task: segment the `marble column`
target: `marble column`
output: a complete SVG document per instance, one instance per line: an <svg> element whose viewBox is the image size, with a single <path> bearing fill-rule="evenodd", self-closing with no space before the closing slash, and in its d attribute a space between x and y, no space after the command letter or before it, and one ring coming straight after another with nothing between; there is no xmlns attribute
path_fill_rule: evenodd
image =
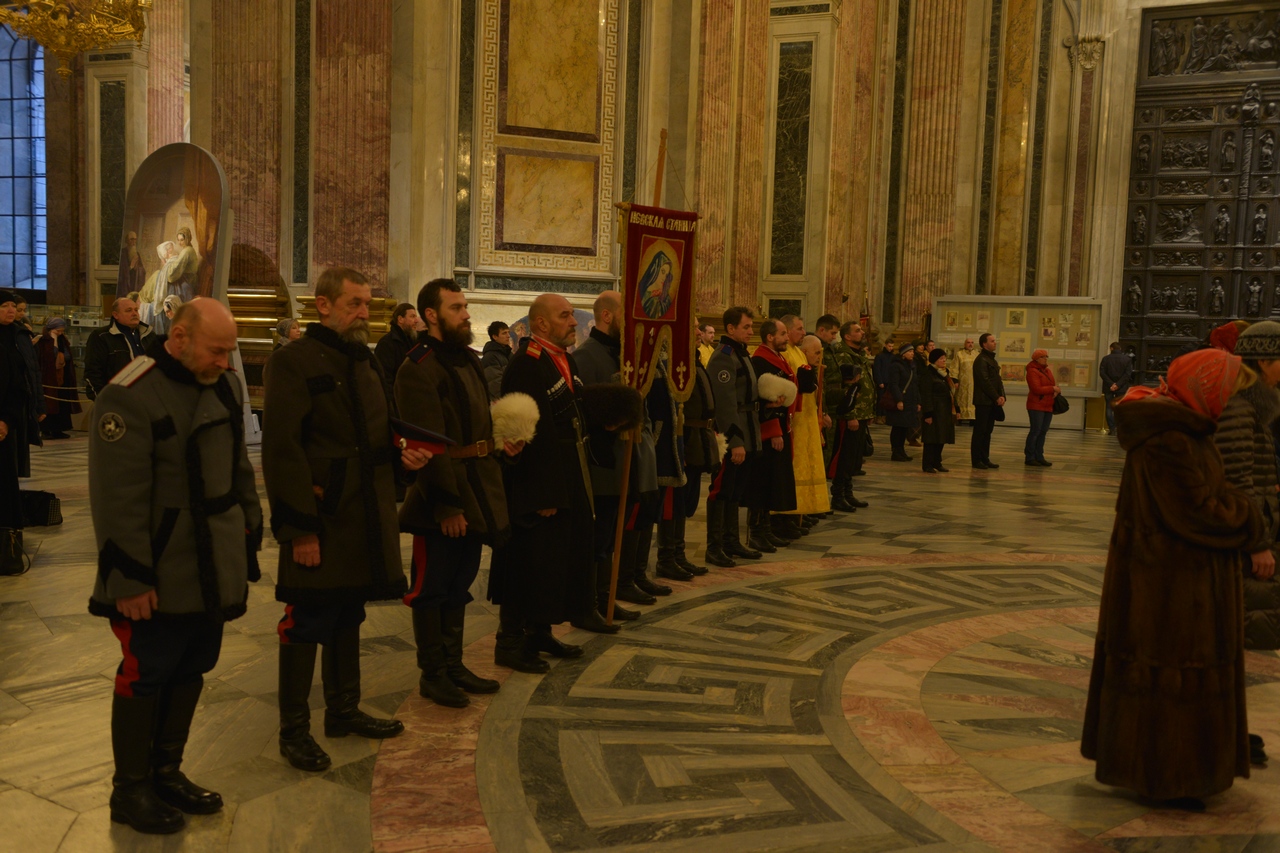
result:
<svg viewBox="0 0 1280 853"><path fill-rule="evenodd" d="M989 272L989 292L996 294L1017 294L1021 292L1024 277L1023 256L1026 240L1025 230L1026 196L1029 179L1029 148L1031 144L1032 103L1036 93L1035 60L1037 45L1037 0L1007 0L1005 7L1006 24L1004 29L1000 79L999 120L996 130L996 163L991 230Z"/></svg>
<svg viewBox="0 0 1280 853"><path fill-rule="evenodd" d="M47 298L51 304L84 304L92 301L84 290L84 246L82 242L82 205L70 201L84 199L83 160L85 124L83 57L73 59L71 77L63 77L56 72L60 61L46 52L44 65L47 198L65 201L47 205Z"/></svg>
<svg viewBox="0 0 1280 853"><path fill-rule="evenodd" d="M912 65L909 98L905 199L902 232L902 253L898 320L912 326L931 308L932 298L949 292L956 213L957 130L960 119L966 5L955 0L920 0L914 6Z"/></svg>
<svg viewBox="0 0 1280 853"><path fill-rule="evenodd" d="M702 4L700 64L698 78L697 134L700 147L696 175L696 203L700 216L697 252L697 310L703 314L724 308L730 297L731 276L729 247L731 238L732 186L734 175L734 54L735 0L705 0Z"/></svg>
<svg viewBox="0 0 1280 853"><path fill-rule="evenodd" d="M1094 147L1094 113L1096 102L1096 83L1105 43L1098 37L1075 40L1069 49L1078 74L1077 94L1074 105L1077 112L1073 142L1074 148L1071 188L1066 295L1071 296L1085 295L1082 283L1085 258L1085 238L1088 231L1087 221L1089 194L1089 181Z"/></svg>
<svg viewBox="0 0 1280 853"><path fill-rule="evenodd" d="M370 277L376 294L385 296L388 274L391 122L390 111L392 45L390 0L317 0L314 45L312 152L313 191L312 216L313 274L325 267L341 265L356 268Z"/></svg>
<svg viewBox="0 0 1280 853"><path fill-rule="evenodd" d="M186 28L186 0L156 0L148 17L147 35L148 46L148 150L152 151L164 145L184 141L185 110L184 99L184 47Z"/></svg>
<svg viewBox="0 0 1280 853"><path fill-rule="evenodd" d="M280 261L282 105L281 76L282 52L283 0L218 0L212 7L213 30L211 151L226 171L234 220L234 240L264 252L275 265Z"/></svg>
<svg viewBox="0 0 1280 853"><path fill-rule="evenodd" d="M735 135L737 146L732 187L734 191L731 280L730 289L733 303L750 307L762 304L759 288L762 270L761 254L764 198L764 167L766 152L770 52L768 3L748 2L742 10L741 32L738 42L738 91Z"/></svg>

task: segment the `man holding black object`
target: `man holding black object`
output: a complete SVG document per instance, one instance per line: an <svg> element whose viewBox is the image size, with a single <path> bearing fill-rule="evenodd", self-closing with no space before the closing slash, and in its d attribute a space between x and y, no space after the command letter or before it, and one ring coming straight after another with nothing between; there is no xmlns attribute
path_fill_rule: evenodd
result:
<svg viewBox="0 0 1280 853"><path fill-rule="evenodd" d="M323 648L321 673L325 693L325 736L393 737L404 731L401 722L370 716L360 709L360 626L365 618L365 602L403 597L407 590L401 560L395 493L396 465L415 472L431 457L424 451L394 446L381 370L367 345L370 286L361 272L334 267L319 275L315 295L319 322L310 324L302 338L274 352L264 370L263 473L271 509L271 528L280 546L276 597L287 605L277 630L280 637L279 704L281 720L280 751L297 769L320 771L330 767L330 758L310 735L309 695L318 645Z"/></svg>
<svg viewBox="0 0 1280 853"><path fill-rule="evenodd" d="M524 442L495 440L484 368L469 346L473 338L465 294L451 278L430 280L418 293L418 313L428 326L410 350L394 384L397 408L407 422L445 436L453 442L416 474L400 512L401 529L414 535L410 590L403 600L412 610L422 696L450 708L469 705L468 695L497 692L500 683L474 675L462 662L466 605L473 600L469 590L479 571L483 543L499 548L510 535L500 453L515 457L523 448ZM526 397L526 416L535 424L537 420L536 405ZM511 395L509 403L497 402L494 406L518 404L521 395Z"/></svg>
<svg viewBox="0 0 1280 853"><path fill-rule="evenodd" d="M993 333L984 333L979 338L980 352L973 365L973 398L975 417L971 441L971 466L976 469L995 469L1000 466L990 460L990 444L995 422L1003 419L1003 406L1005 402L1005 392L999 366L995 356L997 340Z"/></svg>

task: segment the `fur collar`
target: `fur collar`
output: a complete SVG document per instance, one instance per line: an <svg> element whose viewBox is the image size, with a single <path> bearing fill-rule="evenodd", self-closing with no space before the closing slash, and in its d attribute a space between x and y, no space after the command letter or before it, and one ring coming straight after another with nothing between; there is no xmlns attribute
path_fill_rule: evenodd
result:
<svg viewBox="0 0 1280 853"><path fill-rule="evenodd" d="M1261 382L1256 383L1238 392L1238 395L1253 406L1259 423L1266 428L1270 428L1280 416L1280 391Z"/></svg>
<svg viewBox="0 0 1280 853"><path fill-rule="evenodd" d="M359 343L345 341L338 333L319 322L313 322L308 325L303 335L340 352L357 361L370 360L372 355L367 346Z"/></svg>
<svg viewBox="0 0 1280 853"><path fill-rule="evenodd" d="M1160 397L1151 397L1122 404L1115 407L1117 433L1121 446L1128 452L1158 434L1173 430L1181 431L1197 437L1201 437L1213 434L1217 428L1216 422L1171 399Z"/></svg>

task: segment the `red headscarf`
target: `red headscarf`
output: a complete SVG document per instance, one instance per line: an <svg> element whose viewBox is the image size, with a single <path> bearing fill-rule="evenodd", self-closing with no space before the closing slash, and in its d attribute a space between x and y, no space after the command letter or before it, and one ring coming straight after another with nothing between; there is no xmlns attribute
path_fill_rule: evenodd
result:
<svg viewBox="0 0 1280 853"><path fill-rule="evenodd" d="M1212 330L1209 337L1209 341L1211 346L1229 353L1233 353L1241 331L1241 325L1234 321L1230 321Z"/></svg>
<svg viewBox="0 0 1280 853"><path fill-rule="evenodd" d="M1174 359L1158 390L1136 385L1120 402L1125 403L1155 397L1168 397L1216 421L1220 415L1233 391L1236 380L1242 365L1242 359L1220 349L1210 348L1192 352Z"/></svg>

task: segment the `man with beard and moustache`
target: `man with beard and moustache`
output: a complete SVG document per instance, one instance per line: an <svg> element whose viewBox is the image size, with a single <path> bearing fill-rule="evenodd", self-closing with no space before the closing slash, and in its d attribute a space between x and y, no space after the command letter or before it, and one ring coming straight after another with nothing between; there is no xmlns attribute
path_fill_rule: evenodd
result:
<svg viewBox="0 0 1280 853"><path fill-rule="evenodd" d="M616 594L617 601L646 605L655 604L655 596L671 594L671 587L653 583L644 575L657 517L658 487L657 457L653 431L646 406L645 426L638 441L631 450L632 457ZM622 455L628 451L628 442L598 427L591 433L590 456L595 512L596 591L599 610L605 613L612 570L612 556L617 530ZM574 354L583 381L587 387L608 384L622 384L621 370L622 296L618 291L605 291L598 296L593 305L594 326L588 339L579 346ZM614 616L627 621L639 618L640 613L615 604ZM690 579L686 572L679 569L677 579Z"/></svg>
<svg viewBox="0 0 1280 853"><path fill-rule="evenodd" d="M707 370L712 382L716 431L723 435L727 446L720 470L712 480L707 501L707 561L713 565L727 567L734 565L733 556L755 560L762 558L762 552L742 545L740 535L739 507L746 493L761 446L760 426L757 409L757 378L746 349L754 330L754 316L749 308L733 305L723 315L725 332L720 345L707 364Z"/></svg>
<svg viewBox="0 0 1280 853"><path fill-rule="evenodd" d="M751 362L758 378L759 398L757 403L763 450L754 470L752 484L748 490L749 524L751 539L748 546L768 553L788 544L804 535L794 520L781 515L771 520L771 513L787 513L797 507L790 412L800 398L799 393L813 392L817 386L816 372L806 366L797 376L783 355L788 346L788 332L780 322L765 319L760 331L761 343L752 354Z"/></svg>
<svg viewBox="0 0 1280 853"><path fill-rule="evenodd" d="M176 311L170 334L153 357L138 357L98 393L89 454L90 505L99 554L97 577L88 612L109 619L124 654L115 679L111 724L115 769L109 817L145 833L171 833L184 827L183 814L211 814L222 809L222 797L189 781L179 768L205 675L217 664L225 622L245 614L249 580L259 579L256 556L262 537L262 513L245 444L241 384L225 375L238 339L230 310L213 299L196 299Z"/></svg>
<svg viewBox="0 0 1280 853"><path fill-rule="evenodd" d="M502 394L525 393L536 401L539 413L535 437L505 469L504 478L512 535L505 545L494 551L487 596L500 608L494 663L524 672L547 672L549 665L536 654L543 651L557 657L578 657L580 647L547 643L543 627L569 621L578 627L601 633L617 633L618 626L606 624L597 611L593 563L593 497L585 444L588 430L598 425L610 429L635 428L642 420L641 397L633 388L611 384L585 387L573 355L565 349L574 344L576 323L572 305L560 294L542 294L529 308L530 337L522 342L503 377Z"/></svg>
<svg viewBox="0 0 1280 853"><path fill-rule="evenodd" d="M419 694L449 708L469 705L468 695L497 693L499 682L477 676L462 663L466 605L473 600L469 590L479 571L483 543L499 548L510 534L499 452L515 457L522 450L523 442L495 443L487 385L480 360L469 346L473 339L466 297L453 279L430 280L418 293L417 312L428 326L408 353L394 386L400 416L408 423L449 437L457 443L417 472L400 513L401 529L414 535L410 590L403 600L411 609L420 671ZM531 418L538 416L530 400Z"/></svg>
<svg viewBox="0 0 1280 853"><path fill-rule="evenodd" d="M380 364L388 398L393 399L395 380L409 350L415 344L421 325L420 315L414 305L406 302L397 305L393 311L388 332L379 339L374 349L374 354Z"/></svg>
<svg viewBox="0 0 1280 853"><path fill-rule="evenodd" d="M272 353L264 372L263 474L271 510L271 528L280 546L276 598L287 606L279 625L279 668L280 752L297 769L319 771L330 767L330 758L311 736L309 696L318 646L323 648L321 670L325 702L324 732L330 738L353 734L370 738L392 737L404 731L401 722L372 717L360 710L360 633L366 602L401 598L408 591L400 558L400 540L395 497L396 464L415 472L431 457L424 450L394 449L388 403L378 364L367 346L370 287L364 275L352 269L332 268L322 273L316 283L315 304L320 321L309 324L302 338Z"/></svg>

